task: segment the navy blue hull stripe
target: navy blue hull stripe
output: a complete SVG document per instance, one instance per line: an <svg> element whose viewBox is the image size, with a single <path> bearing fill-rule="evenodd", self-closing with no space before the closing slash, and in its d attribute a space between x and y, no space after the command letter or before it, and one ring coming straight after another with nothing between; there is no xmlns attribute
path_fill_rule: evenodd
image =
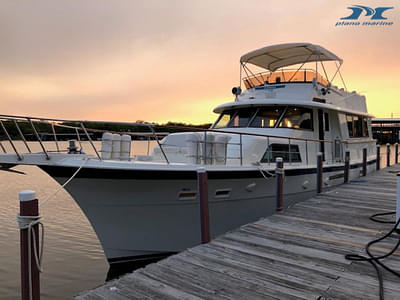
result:
<svg viewBox="0 0 400 300"><path fill-rule="evenodd" d="M178 179L185 180L190 180L197 179L197 173L194 171L173 171L169 170L165 171L155 170L132 170L85 168L84 166L75 178L117 179L155 180L174 180ZM262 178L260 171L256 170L252 171L244 170L242 171L208 171L208 179L232 179L255 178ZM61 178L68 178L73 175L77 168L72 167L54 166L49 166L41 165L40 168L52 177ZM285 176L294 176L317 173L315 168L300 168L298 169L289 169L285 170ZM343 171L345 166L335 166L333 167L324 167L323 172L330 172ZM350 166L353 169L362 167L362 163L357 163ZM369 165L376 163L376 160L372 160L366 163Z"/></svg>

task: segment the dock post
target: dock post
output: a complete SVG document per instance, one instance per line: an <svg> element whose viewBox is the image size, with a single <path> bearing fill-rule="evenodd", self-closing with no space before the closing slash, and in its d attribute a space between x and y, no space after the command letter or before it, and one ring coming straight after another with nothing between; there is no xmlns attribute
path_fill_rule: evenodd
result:
<svg viewBox="0 0 400 300"><path fill-rule="evenodd" d="M395 143L395 164L398 164L398 154L399 156L398 149L398 143Z"/></svg>
<svg viewBox="0 0 400 300"><path fill-rule="evenodd" d="M40 220L38 202L35 196L35 192L27 190L19 193L20 209L20 213L18 217L20 232L20 245L21 267L21 300L40 300L40 285L39 268L37 265L35 257L35 249L37 254L39 250L39 225L37 224L31 226L32 231L29 230L29 223Z"/></svg>
<svg viewBox="0 0 400 300"><path fill-rule="evenodd" d="M363 157L362 172L362 176L366 176L367 174L367 148L363 148Z"/></svg>
<svg viewBox="0 0 400 300"><path fill-rule="evenodd" d="M345 152L345 158L344 175L344 183L348 183L349 179L350 162L350 150L347 149Z"/></svg>
<svg viewBox="0 0 400 300"><path fill-rule="evenodd" d="M380 145L377 145L376 154L377 155L376 160L376 170L380 170Z"/></svg>
<svg viewBox="0 0 400 300"><path fill-rule="evenodd" d="M198 182L198 187L200 207L200 214L201 236L201 243L206 243L210 242L210 233L209 216L208 193L208 176L205 168L198 168L197 172Z"/></svg>
<svg viewBox="0 0 400 300"><path fill-rule="evenodd" d="M276 160L276 168L275 172L276 176L276 195L277 211L279 212L283 210L283 173L284 175L283 168L283 158L281 157L277 157Z"/></svg>
<svg viewBox="0 0 400 300"><path fill-rule="evenodd" d="M387 167L390 167L390 144L388 143L386 144L387 148L387 152L386 154L387 158Z"/></svg>
<svg viewBox="0 0 400 300"><path fill-rule="evenodd" d="M400 217L400 173L397 173L397 193L396 210L396 223L397 223ZM400 223L397 227L397 230L399 233L400 229Z"/></svg>
<svg viewBox="0 0 400 300"><path fill-rule="evenodd" d="M322 192L322 188L323 166L323 154L322 152L318 152L317 155L317 193L321 193Z"/></svg>

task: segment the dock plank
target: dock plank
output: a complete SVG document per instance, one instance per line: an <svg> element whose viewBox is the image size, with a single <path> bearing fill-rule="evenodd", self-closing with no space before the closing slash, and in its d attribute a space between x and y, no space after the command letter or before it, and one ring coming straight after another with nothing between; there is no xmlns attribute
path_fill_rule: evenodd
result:
<svg viewBox="0 0 400 300"><path fill-rule="evenodd" d="M379 171L324 192L303 202L297 203L285 211L246 225L218 237L209 243L195 247L112 281L90 291L84 292L76 296L75 300L132 299L291 299L378 299L379 285L374 268L368 263L345 260L344 255L350 253L365 255L365 244L391 230L392 225L373 222L368 218L375 213L395 211L396 189L396 173L400 171L400 166L396 165ZM400 291L400 279L384 270L385 299L399 299ZM396 243L397 239L392 237L370 248L377 255L389 252ZM393 255L385 260L385 264L400 271L400 253L398 249Z"/></svg>

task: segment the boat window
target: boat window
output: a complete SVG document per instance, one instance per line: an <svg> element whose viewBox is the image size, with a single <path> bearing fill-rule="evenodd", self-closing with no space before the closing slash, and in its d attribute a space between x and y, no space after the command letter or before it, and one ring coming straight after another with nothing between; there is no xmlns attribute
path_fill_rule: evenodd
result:
<svg viewBox="0 0 400 300"><path fill-rule="evenodd" d="M287 128L300 129L306 129L311 130L313 129L312 114L312 109L297 107L289 107L286 111L284 116L279 125L279 127Z"/></svg>
<svg viewBox="0 0 400 300"><path fill-rule="evenodd" d="M229 123L228 126L231 127L247 127L250 121L254 115L256 111L256 109L252 108L241 108L243 109L239 109L238 111Z"/></svg>
<svg viewBox="0 0 400 300"><path fill-rule="evenodd" d="M349 137L352 138L363 137L367 137L369 136L368 127L368 121L367 117L365 117L354 115L346 115L347 122L349 133Z"/></svg>
<svg viewBox="0 0 400 300"><path fill-rule="evenodd" d="M368 127L368 119L365 117L363 117L363 135L364 137L368 137L369 136Z"/></svg>
<svg viewBox="0 0 400 300"><path fill-rule="evenodd" d="M358 116L353 116L354 130L354 137L362 137L362 118Z"/></svg>
<svg viewBox="0 0 400 300"><path fill-rule="evenodd" d="M222 128L227 127L232 118L236 113L235 109L230 111L227 111L222 113L220 116L218 120L213 127L214 128Z"/></svg>
<svg viewBox="0 0 400 300"><path fill-rule="evenodd" d="M273 106L271 107L264 107L260 108L257 114L251 122L250 127L267 128L275 127L276 123L281 115L285 107L281 106Z"/></svg>
<svg viewBox="0 0 400 300"><path fill-rule="evenodd" d="M353 131L353 117L350 115L346 115L347 125L348 127L349 137L353 137L354 136Z"/></svg>
<svg viewBox="0 0 400 300"><path fill-rule="evenodd" d="M301 162L301 158L298 145L290 145L290 153L289 150L289 145L287 144L271 144L266 151L261 160L262 163L271 162L275 162L277 157L282 157L284 162Z"/></svg>
<svg viewBox="0 0 400 300"><path fill-rule="evenodd" d="M329 113L324 113L325 130L325 131L329 131Z"/></svg>

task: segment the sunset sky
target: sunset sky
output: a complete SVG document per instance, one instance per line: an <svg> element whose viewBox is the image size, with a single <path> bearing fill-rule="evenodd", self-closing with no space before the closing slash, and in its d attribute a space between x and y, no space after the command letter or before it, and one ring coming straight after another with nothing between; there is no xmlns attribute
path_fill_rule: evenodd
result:
<svg viewBox="0 0 400 300"><path fill-rule="evenodd" d="M36 0L32 1L2 0L0 6L0 113L75 119L130 121L142 120L159 122L176 121L191 123L212 122L217 116L211 111L215 106L232 100L231 88L239 83L239 58L244 53L270 44L293 42L310 42L326 47L344 60L342 72L349 90L355 90L367 96L368 111L378 117L400 116L400 1L346 1L310 0L306 1L234 0L148 0L144 1L100 0ZM382 6L394 6L383 15L395 23L391 26L359 27L335 26L336 22L350 14L347 7L355 4L375 7ZM359 20L369 20L363 16Z"/></svg>

